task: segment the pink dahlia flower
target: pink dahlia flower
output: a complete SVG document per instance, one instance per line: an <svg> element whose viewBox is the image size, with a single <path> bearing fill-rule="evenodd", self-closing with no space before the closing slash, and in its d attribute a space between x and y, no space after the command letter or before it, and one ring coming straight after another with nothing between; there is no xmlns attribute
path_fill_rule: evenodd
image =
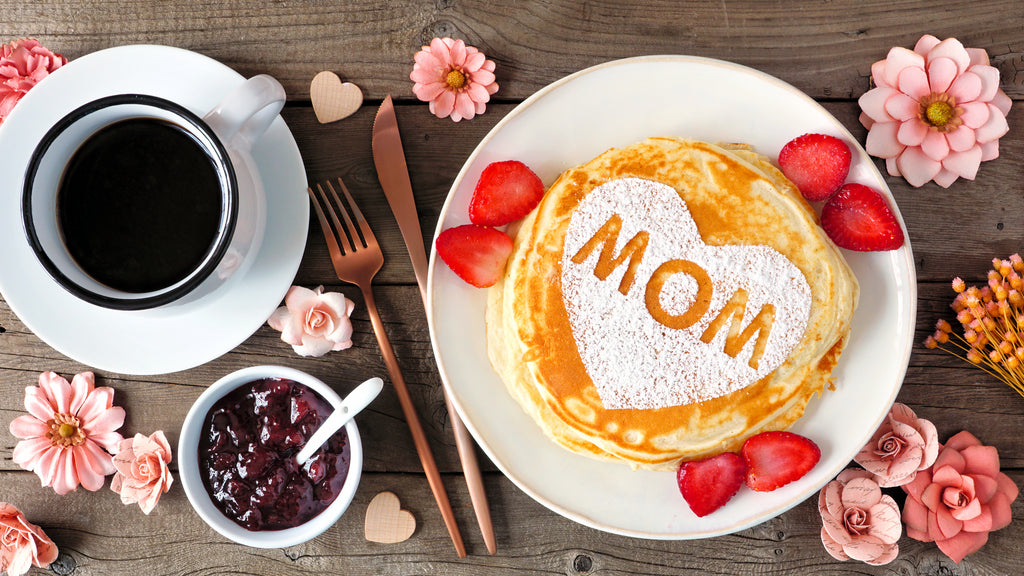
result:
<svg viewBox="0 0 1024 576"><path fill-rule="evenodd" d="M95 491L102 487L106 476L115 472L110 453L116 450L122 436L115 431L122 426L125 416L124 408L112 406L114 390L108 387L95 388L93 372L78 373L70 383L64 378L52 372L45 372L39 376L39 386L26 387L25 406L29 414L17 417L10 423L10 432L21 440L13 450L13 461L23 468L36 473L44 486L51 486L57 494L66 494L81 485L88 490Z"/></svg>
<svg viewBox="0 0 1024 576"><path fill-rule="evenodd" d="M27 572L32 565L46 569L58 556L58 548L46 535L41 528L27 521L23 513L14 506L5 502L0 502L0 571L6 571L8 576L19 576Z"/></svg>
<svg viewBox="0 0 1024 576"><path fill-rule="evenodd" d="M865 147L869 154L885 159L888 173L893 176L903 176L913 187L919 187L932 180L946 188L959 177L974 180L981 162L998 158L998 139L1009 131L1006 117L1012 102L999 87L1000 71L989 64L987 52L982 49L966 48L954 37L941 41L930 35L924 35L917 43L913 51L900 47L892 48L885 59L874 63L871 68L875 87L860 97L861 123L869 129Z"/></svg>
<svg viewBox="0 0 1024 576"><path fill-rule="evenodd" d="M49 74L67 63L67 59L43 47L36 39L24 38L0 46L0 123L6 118L15 105L28 91Z"/></svg>
<svg viewBox="0 0 1024 576"><path fill-rule="evenodd" d="M854 458L857 463L876 476L876 480L881 487L891 487L900 486L913 480L918 471L925 470L933 464L937 456L940 444L935 426L928 420L919 417L907 406L897 402L892 407L889 414L869 441Z"/></svg>
<svg viewBox="0 0 1024 576"><path fill-rule="evenodd" d="M940 550L958 564L965 556L981 548L987 541L989 532L1007 526L1012 520L1011 504L1018 496L1018 488L1008 476L1001 472L997 449L984 445L969 432L963 431L954 436L942 447L932 468L919 473L915 480L902 487L908 496L904 505L903 515L907 536L923 542L934 541Z"/></svg>
<svg viewBox="0 0 1024 576"><path fill-rule="evenodd" d="M285 306L278 308L267 321L272 328L282 331L281 339L291 345L296 353L303 356L321 356L330 351L338 351L352 347L353 328L349 317L356 305L342 294L333 292L324 293L322 285L313 290L298 286L291 286L285 297Z"/></svg>
<svg viewBox="0 0 1024 576"><path fill-rule="evenodd" d="M477 114L482 114L491 95L499 90L494 75L495 63L474 47L466 46L462 40L434 38L429 46L425 46L414 56L415 64L409 78L414 82L413 91L420 100L429 102L429 111L440 118L450 117L455 122L465 119L471 119Z"/></svg>
<svg viewBox="0 0 1024 576"><path fill-rule="evenodd" d="M884 494L869 472L852 468L842 471L837 478L823 487L819 494L818 505L823 524L821 538L827 552L836 559L845 561L851 558L874 565L887 564L898 556L898 541L902 532L899 508L893 498Z"/></svg>
<svg viewBox="0 0 1024 576"><path fill-rule="evenodd" d="M113 460L116 471L111 483L111 490L120 494L122 503L127 504L137 503L143 512L148 515L156 505L161 495L169 490L173 480L168 464L172 458L171 448L163 432L159 430L148 437L138 433L133 438L121 440Z"/></svg>

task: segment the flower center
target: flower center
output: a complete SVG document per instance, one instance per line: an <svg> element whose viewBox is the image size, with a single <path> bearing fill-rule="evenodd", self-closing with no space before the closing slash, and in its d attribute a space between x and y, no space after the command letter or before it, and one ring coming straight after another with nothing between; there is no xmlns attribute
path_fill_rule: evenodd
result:
<svg viewBox="0 0 1024 576"><path fill-rule="evenodd" d="M458 70L452 69L446 76L446 82L451 89L457 90L463 88L465 85L467 80L465 74Z"/></svg>
<svg viewBox="0 0 1024 576"><path fill-rule="evenodd" d="M859 507L853 506L848 508L844 512L843 523L848 532L859 535L867 533L870 528L870 523L868 517L868 513Z"/></svg>
<svg viewBox="0 0 1024 576"><path fill-rule="evenodd" d="M906 443L905 439L890 432L880 438L876 449L874 452L884 460L893 460L899 455Z"/></svg>
<svg viewBox="0 0 1024 576"><path fill-rule="evenodd" d="M918 117L933 130L945 133L953 131L963 123L960 117L963 112L962 108L957 107L954 98L944 93L932 93L920 100L920 107Z"/></svg>
<svg viewBox="0 0 1024 576"><path fill-rule="evenodd" d="M49 429L47 437L53 445L62 447L77 446L83 443L85 439L85 433L80 427L79 421L76 417L66 414L55 414L53 419L47 422Z"/></svg>

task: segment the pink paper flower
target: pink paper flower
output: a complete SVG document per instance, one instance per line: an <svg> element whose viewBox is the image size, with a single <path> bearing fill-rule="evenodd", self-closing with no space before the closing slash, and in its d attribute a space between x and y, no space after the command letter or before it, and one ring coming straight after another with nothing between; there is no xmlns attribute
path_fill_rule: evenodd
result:
<svg viewBox="0 0 1024 576"><path fill-rule="evenodd" d="M6 118L15 105L28 91L49 74L67 63L67 59L43 47L36 39L24 38L0 46L0 123Z"/></svg>
<svg viewBox="0 0 1024 576"><path fill-rule="evenodd" d="M349 317L356 304L339 293L324 293L322 285L313 290L298 286L292 286L285 297L285 306L277 309L268 320L268 324L275 329L282 331L282 340L292 345L295 352L303 356L321 356L329 351L337 351L352 347L351 337L353 330Z"/></svg>
<svg viewBox="0 0 1024 576"><path fill-rule="evenodd" d="M871 68L875 88L860 96L861 122L868 130L866 149L869 154L885 159L888 173L893 176L903 176L913 187L919 187L931 180L946 188L959 177L974 180L981 162L998 158L998 139L1008 132L1006 117L1012 102L999 87L999 70L989 64L987 52L982 49L966 48L954 37L941 41L929 34L920 38L913 51L900 47L892 48L885 59L874 63Z"/></svg>
<svg viewBox="0 0 1024 576"><path fill-rule="evenodd" d="M39 376L39 386L26 387L25 406L29 414L17 417L10 423L10 432L21 440L13 450L13 461L24 469L35 472L41 480L43 486L51 486L57 494L64 494L77 489L79 483L88 490L96 492L103 484L106 476L115 471L109 452L115 450L122 437L116 430L122 426L125 416L124 408L112 406L114 390L108 387L95 388L93 372L78 373L70 384L64 378L52 372L45 372Z"/></svg>
<svg viewBox="0 0 1024 576"><path fill-rule="evenodd" d="M876 476L876 480L881 487L891 487L900 486L913 480L918 472L931 466L937 457L939 444L936 428L930 421L920 418L907 406L897 402L892 407L887 417L869 441L854 458L856 462Z"/></svg>
<svg viewBox="0 0 1024 576"><path fill-rule="evenodd" d="M1018 488L1010 478L1001 472L997 449L984 445L969 432L963 431L954 436L942 447L932 468L919 473L915 480L902 487L908 495L904 507L903 514L907 536L923 542L934 541L942 552L958 563L967 555L981 548L987 541L989 532L1007 526L1012 520L1011 504L1018 496Z"/></svg>
<svg viewBox="0 0 1024 576"><path fill-rule="evenodd" d="M14 506L5 502L0 502L0 571L6 571L8 576L16 576L26 573L32 565L45 569L57 558L58 550L56 546L45 534L41 528L27 521L23 513Z"/></svg>
<svg viewBox="0 0 1024 576"><path fill-rule="evenodd" d="M874 565L887 564L898 556L898 541L901 535L900 512L897 504L890 496L883 494L870 473L864 470L851 468L841 472L837 478L823 487L819 494L818 505L823 524L821 539L829 554L839 560L847 560L851 558Z"/></svg>
<svg viewBox="0 0 1024 576"><path fill-rule="evenodd" d="M138 433L131 439L121 440L113 460L116 471L111 483L111 490L120 494L122 503L127 504L138 503L142 511L148 515L156 505L161 495L169 490L173 480L168 464L172 458L171 448L162 431L157 431L148 437Z"/></svg>
<svg viewBox="0 0 1024 576"><path fill-rule="evenodd" d="M414 82L413 91L420 100L429 102L429 111L440 118L450 117L455 122L465 119L471 119L477 114L482 114L491 95L499 90L494 75L495 63L474 47L468 46L462 41L449 38L434 38L429 46L425 46L414 56L415 64L409 78Z"/></svg>

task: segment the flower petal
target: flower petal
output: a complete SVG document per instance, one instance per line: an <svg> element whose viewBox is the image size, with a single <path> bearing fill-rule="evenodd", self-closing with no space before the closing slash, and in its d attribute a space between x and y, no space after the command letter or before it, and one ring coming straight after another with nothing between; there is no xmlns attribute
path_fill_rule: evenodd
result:
<svg viewBox="0 0 1024 576"><path fill-rule="evenodd" d="M872 480L863 478L856 478L847 483L843 489L841 495L843 505L847 508L851 507L855 507L867 509L879 502L881 498L881 491L876 482Z"/></svg>
<svg viewBox="0 0 1024 576"><path fill-rule="evenodd" d="M455 110L463 119L472 119L475 115L475 104L469 94L465 91L456 94Z"/></svg>
<svg viewBox="0 0 1024 576"><path fill-rule="evenodd" d="M951 152L942 162L943 168L957 176L970 180L974 180L980 165L982 157L982 151L980 146L975 146L970 149L960 152Z"/></svg>
<svg viewBox="0 0 1024 576"><path fill-rule="evenodd" d="M952 560L958 564L965 556L978 550L988 541L988 533L960 532L951 538L942 540L937 539L936 544L941 551Z"/></svg>
<svg viewBox="0 0 1024 576"><path fill-rule="evenodd" d="M435 115L440 118L445 118L451 115L455 107L455 94L449 91L445 91L436 98L433 102Z"/></svg>
<svg viewBox="0 0 1024 576"><path fill-rule="evenodd" d="M999 154L999 144L998 146L999 139L981 143L979 145L982 151L982 161L989 161L998 158Z"/></svg>
<svg viewBox="0 0 1024 576"><path fill-rule="evenodd" d="M32 438L34 439L24 440L16 444L12 454L12 461L24 469L30 471L35 471L38 465L38 462L46 452L51 450L56 451L58 450L47 438Z"/></svg>
<svg viewBox="0 0 1024 576"><path fill-rule="evenodd" d="M100 387L94 389L89 395L76 415L82 421L83 425L93 420L112 407L114 391L111 387Z"/></svg>
<svg viewBox="0 0 1024 576"><path fill-rule="evenodd" d="M79 482L73 460L73 451L69 450L65 450L56 460L56 465L51 486L57 494L62 495L66 494L78 488Z"/></svg>
<svg viewBox="0 0 1024 576"><path fill-rule="evenodd" d="M862 110L871 118L875 121L882 122L890 121L894 118L886 111L885 106L887 100L898 93L895 89L883 86L879 86L868 91L861 95L858 102Z"/></svg>
<svg viewBox="0 0 1024 576"><path fill-rule="evenodd" d="M850 559L843 550L843 545L833 539L827 530L823 526L821 533L821 540L824 547L829 554L834 558L843 561Z"/></svg>
<svg viewBox="0 0 1024 576"><path fill-rule="evenodd" d="M969 532L989 532L992 528L993 520L990 507L983 505L976 499L971 502L969 506L953 513L953 515L964 522L963 530Z"/></svg>
<svg viewBox="0 0 1024 576"><path fill-rule="evenodd" d="M987 122L983 125L975 130L976 138L978 142L988 142L1000 138L1008 132L1009 128L1004 115L998 112L997 108L990 104L990 114Z"/></svg>
<svg viewBox="0 0 1024 576"><path fill-rule="evenodd" d="M88 434L98 433L99 434L111 432L118 429L123 425L126 414L123 408L115 406L106 410L97 417L89 421L82 422L81 428Z"/></svg>
<svg viewBox="0 0 1024 576"><path fill-rule="evenodd" d="M997 530L1007 527L1012 520L1012 510L1010 505L1011 501L1002 492L998 492L989 502L989 509L992 520L992 525L991 530Z"/></svg>
<svg viewBox="0 0 1024 576"><path fill-rule="evenodd" d="M908 532L912 529L921 532L926 532L928 523L928 509L912 498L908 498L904 505L902 516L902 520L908 528Z"/></svg>
<svg viewBox="0 0 1024 576"><path fill-rule="evenodd" d="M70 383L64 378L52 372L43 372L39 378L39 387L49 400L56 412L60 413L69 414L70 410L71 388Z"/></svg>
<svg viewBox="0 0 1024 576"><path fill-rule="evenodd" d="M966 463L964 474L976 475L980 475L992 477L996 476L1000 470L1000 462L997 449L992 446L972 446L964 449L961 453L965 459Z"/></svg>
<svg viewBox="0 0 1024 576"><path fill-rule="evenodd" d="M871 66L871 77L876 87L882 87L895 88L894 84L886 80L885 76L886 64L886 60L880 60L875 62Z"/></svg>
<svg viewBox="0 0 1024 576"><path fill-rule="evenodd" d="M941 163L927 157L919 148L913 147L908 147L899 156L896 161L901 175L906 179L908 183L915 187L919 187L923 185L933 178L941 169Z"/></svg>
<svg viewBox="0 0 1024 576"><path fill-rule="evenodd" d="M88 397L95 387L95 375L90 371L74 375L71 384L72 398L69 410L69 414L77 414Z"/></svg>
<svg viewBox="0 0 1024 576"><path fill-rule="evenodd" d="M956 434L948 439L944 447L956 451L960 451L969 446L978 446L982 445L981 441L968 431L964 430Z"/></svg>
<svg viewBox="0 0 1024 576"><path fill-rule="evenodd" d="M986 50L978 48L965 48L969 56L972 67L980 65L986 66L990 64L990 60Z"/></svg>
<svg viewBox="0 0 1024 576"><path fill-rule="evenodd" d="M929 34L925 34L916 42L914 49L915 52L922 55L926 55L941 41L936 37Z"/></svg>
<svg viewBox="0 0 1024 576"><path fill-rule="evenodd" d="M941 161L949 154L950 150L945 134L932 130L928 130L921 144L921 150L930 158L937 161Z"/></svg>
<svg viewBox="0 0 1024 576"><path fill-rule="evenodd" d="M869 536L861 536L848 545L844 546L844 551L853 559L860 561L866 562L882 555L885 551L885 547L883 543L875 537Z"/></svg>
<svg viewBox="0 0 1024 576"><path fill-rule="evenodd" d="M866 151L871 155L882 158L893 158L899 155L903 151L904 147L897 139L897 134L901 124L897 122L877 122L871 126L867 135L865 145Z"/></svg>
<svg viewBox="0 0 1024 576"><path fill-rule="evenodd" d="M936 184L943 188L947 188L955 182L959 177L958 175L944 168L932 179Z"/></svg>
<svg viewBox="0 0 1024 576"><path fill-rule="evenodd" d="M999 69L988 65L974 65L968 70L977 76L981 80L982 86L978 99L983 102L988 102L994 99L999 90L1000 80L1000 74Z"/></svg>
<svg viewBox="0 0 1024 576"><path fill-rule="evenodd" d="M35 386L28 386L26 390L24 405L29 414L45 422L53 418L55 411L55 406L41 389Z"/></svg>
<svg viewBox="0 0 1024 576"><path fill-rule="evenodd" d="M975 101L973 102L966 102L959 106L964 111L959 115L964 124L959 128L968 127L973 129L981 127L988 121L991 111L990 106L984 102ZM972 129L971 136L973 141L974 134Z"/></svg>
<svg viewBox="0 0 1024 576"><path fill-rule="evenodd" d="M981 78L971 72L965 72L956 79L949 88L948 94L952 96L958 104L976 100L982 92L982 82Z"/></svg>
<svg viewBox="0 0 1024 576"><path fill-rule="evenodd" d="M909 121L902 122L897 133L897 139L901 144L911 147L918 147L923 143L929 132L928 126L922 122L916 119L910 119Z"/></svg>
<svg viewBox="0 0 1024 576"><path fill-rule="evenodd" d="M868 534L876 537L884 543L893 544L899 540L902 532L902 527L899 510L894 500L889 495L884 495L879 503L871 507L869 511L871 521Z"/></svg>
<svg viewBox="0 0 1024 576"><path fill-rule="evenodd" d="M106 477L98 473L94 467L99 465L91 461L91 456L88 451L75 449L70 451L72 458L72 466L74 470L74 475L85 489L91 491L96 491L103 486Z"/></svg>
<svg viewBox="0 0 1024 576"><path fill-rule="evenodd" d="M885 112L895 119L902 121L908 121L917 118L920 110L920 105L918 101L905 94L897 92L885 101Z"/></svg>
<svg viewBox="0 0 1024 576"><path fill-rule="evenodd" d="M937 540L953 537L962 530L963 523L952 516L949 510L943 507L934 510L934 514L929 516L929 533L933 534Z"/></svg>
<svg viewBox="0 0 1024 576"><path fill-rule="evenodd" d="M467 47L467 56L463 68L464 72L471 75L476 72L482 67L486 60L486 56L482 53L476 50L470 52Z"/></svg>
<svg viewBox="0 0 1024 576"><path fill-rule="evenodd" d="M884 78L885 84L894 87L899 86L899 76L902 71L908 68L913 67L920 68L923 74L925 62L924 57L920 54L902 47L893 47L889 51L885 60L884 71Z"/></svg>
<svg viewBox="0 0 1024 576"><path fill-rule="evenodd" d="M964 73L971 64L970 56L960 41L954 38L948 38L935 45L928 53L927 59L930 61L942 57L949 58L955 62L960 73Z"/></svg>
<svg viewBox="0 0 1024 576"><path fill-rule="evenodd" d="M956 63L952 60L944 57L940 57L930 61L927 68L929 84L931 92L936 93L945 93L953 82L957 77L958 71Z"/></svg>
<svg viewBox="0 0 1024 576"><path fill-rule="evenodd" d="M452 45L450 50L451 56L451 63L455 66L460 68L464 66L467 58L467 52L465 42L460 39L456 39Z"/></svg>
<svg viewBox="0 0 1024 576"><path fill-rule="evenodd" d="M32 439L45 436L49 430L49 426L46 423L31 415L25 414L15 418L9 425L9 430L11 434L20 439Z"/></svg>
<svg viewBox="0 0 1024 576"><path fill-rule="evenodd" d="M900 91L913 99L918 100L926 96L930 93L928 78L927 74L924 69L916 67L908 67L900 71L898 78L898 86Z"/></svg>

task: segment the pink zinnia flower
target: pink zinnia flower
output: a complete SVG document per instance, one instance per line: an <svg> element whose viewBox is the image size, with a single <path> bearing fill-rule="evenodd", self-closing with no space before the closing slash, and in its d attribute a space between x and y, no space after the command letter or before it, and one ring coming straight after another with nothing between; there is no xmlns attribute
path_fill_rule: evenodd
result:
<svg viewBox="0 0 1024 576"><path fill-rule="evenodd" d="M903 513L907 536L923 542L934 541L940 550L958 564L965 556L981 548L987 541L989 532L1007 526L1012 520L1011 504L1019 494L1018 486L1001 470L998 452L994 447L984 445L968 432L964 431L955 435L942 447L932 468L919 472L914 481L902 486L907 495Z"/></svg>
<svg viewBox="0 0 1024 576"><path fill-rule="evenodd" d="M889 414L869 441L854 458L856 462L876 476L876 480L881 487L895 487L908 483L914 479L918 471L925 470L933 464L937 456L940 444L934 424L924 418L918 418L912 409L905 405L897 402L892 407Z"/></svg>
<svg viewBox="0 0 1024 576"><path fill-rule="evenodd" d="M67 59L43 47L36 39L24 38L0 46L0 122L2 122L21 98L40 81L51 73L67 63Z"/></svg>
<svg viewBox="0 0 1024 576"><path fill-rule="evenodd" d="M50 486L59 494L65 494L77 488L79 484L92 492L103 486L105 476L116 471L109 453L115 450L122 437L116 430L122 426L125 416L124 408L112 406L114 390L108 387L95 388L93 372L78 373L70 383L64 378L52 372L45 372L39 376L39 386L26 387L25 406L29 414L17 417L10 423L10 432L21 440L13 450L13 461L24 469L35 472L41 480L43 486Z"/></svg>
<svg viewBox="0 0 1024 576"><path fill-rule="evenodd" d="M267 321L272 328L282 331L281 339L291 345L296 353L303 356L321 356L330 351L338 351L352 347L353 328L349 317L355 306L353 302L340 293L332 292L325 293L322 285L313 290L298 286L291 286L285 297L285 306L278 308Z"/></svg>
<svg viewBox="0 0 1024 576"><path fill-rule="evenodd" d="M171 448L163 432L158 430L148 437L138 433L132 438L122 440L113 459L114 464L117 470L111 482L111 490L119 494L123 504L138 503L142 511L148 515L156 505L161 495L169 490L173 480L168 464L172 458Z"/></svg>
<svg viewBox="0 0 1024 576"><path fill-rule="evenodd" d="M998 139L1009 131L1006 117L1012 102L999 87L999 70L989 64L987 52L982 49L966 48L954 37L941 41L930 35L924 35L917 43L913 51L900 47L892 48L885 59L874 63L871 69L875 87L860 97L861 123L869 129L865 148L868 153L884 159L890 176L902 176L915 188L933 180L942 187L949 187L959 176L973 181L981 162L998 157Z"/></svg>
<svg viewBox="0 0 1024 576"><path fill-rule="evenodd" d="M0 502L0 571L6 571L8 576L19 576L27 572L32 565L46 569L58 556L57 546L46 535L40 527L27 521L23 513L14 506L5 502Z"/></svg>
<svg viewBox="0 0 1024 576"><path fill-rule="evenodd" d="M413 91L420 100L429 102L429 111L440 118L450 117L453 121L458 122L463 119L471 119L477 114L482 114L489 99L498 89L494 76L495 63L474 47L466 46L462 40L434 38L429 46L424 46L415 56L415 64L409 78L414 81Z"/></svg>

